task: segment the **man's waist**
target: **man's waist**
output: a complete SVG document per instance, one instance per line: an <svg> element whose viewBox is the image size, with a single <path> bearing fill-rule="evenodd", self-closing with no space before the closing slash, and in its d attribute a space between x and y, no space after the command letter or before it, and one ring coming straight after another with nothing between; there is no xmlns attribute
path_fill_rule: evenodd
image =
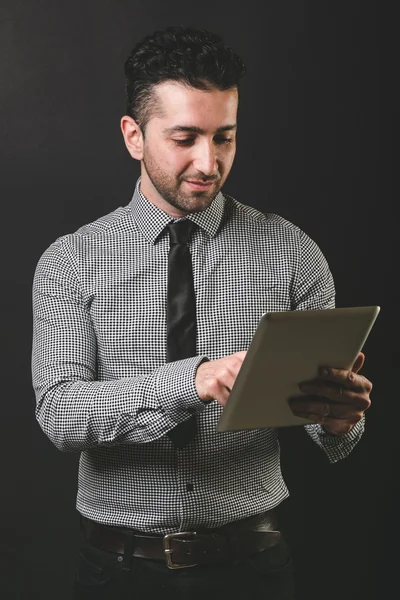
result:
<svg viewBox="0 0 400 600"><path fill-rule="evenodd" d="M126 551L136 557L157 560L165 560L169 568L189 567L200 564L228 562L240 559L256 553L273 546L279 542L280 534L276 510L271 510L239 521L235 521L218 528L194 527L186 531L176 531L165 535L149 533L132 529L116 527L102 524L81 516L81 526L85 539L94 546L107 551L123 555Z"/></svg>

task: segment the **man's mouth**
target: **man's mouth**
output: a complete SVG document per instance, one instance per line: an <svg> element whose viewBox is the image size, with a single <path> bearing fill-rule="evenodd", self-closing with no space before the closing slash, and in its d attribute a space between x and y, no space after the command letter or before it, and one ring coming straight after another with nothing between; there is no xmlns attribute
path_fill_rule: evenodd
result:
<svg viewBox="0 0 400 600"><path fill-rule="evenodd" d="M216 181L211 181L207 182L188 180L184 180L194 189L201 190L205 190L210 188L215 182Z"/></svg>

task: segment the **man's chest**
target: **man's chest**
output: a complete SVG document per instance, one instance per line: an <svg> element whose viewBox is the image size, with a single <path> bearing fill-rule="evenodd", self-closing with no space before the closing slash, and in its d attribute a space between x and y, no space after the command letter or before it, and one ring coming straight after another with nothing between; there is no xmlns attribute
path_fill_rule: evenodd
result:
<svg viewBox="0 0 400 600"><path fill-rule="evenodd" d="M123 369L128 368L129 376L149 372L165 362L168 272L168 247L159 246L127 260L122 257L111 257L92 273L90 313L95 333L100 361L112 361ZM271 310L285 310L290 308L289 284L268 257L256 255L244 247L239 250L204 246L191 249L196 300L197 328L197 354L206 354L211 360L247 348L260 318L264 312Z"/></svg>

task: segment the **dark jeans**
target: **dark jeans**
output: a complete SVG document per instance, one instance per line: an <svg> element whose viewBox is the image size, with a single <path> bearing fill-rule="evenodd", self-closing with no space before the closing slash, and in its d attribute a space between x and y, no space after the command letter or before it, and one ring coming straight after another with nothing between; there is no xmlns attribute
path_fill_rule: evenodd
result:
<svg viewBox="0 0 400 600"><path fill-rule="evenodd" d="M87 543L82 535L80 545L74 584L74 600L117 600L152 599L158 597L162 600L239 600L294 600L292 565L290 551L284 537L279 544L238 563L226 565L206 565L174 570L169 569L164 562L133 557L131 570L122 570L122 557L94 547Z"/></svg>

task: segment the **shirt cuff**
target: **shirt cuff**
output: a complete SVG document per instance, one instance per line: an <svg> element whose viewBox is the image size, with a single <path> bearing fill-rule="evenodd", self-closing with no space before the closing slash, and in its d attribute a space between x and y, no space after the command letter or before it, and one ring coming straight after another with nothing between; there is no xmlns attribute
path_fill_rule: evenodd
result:
<svg viewBox="0 0 400 600"><path fill-rule="evenodd" d="M363 415L362 419L354 425L349 432L341 435L330 435L329 433L325 432L322 426L318 424L305 425L306 430L315 443L323 449L331 463L336 462L346 457L352 450L361 438L365 428L365 415Z"/></svg>
<svg viewBox="0 0 400 600"><path fill-rule="evenodd" d="M201 363L209 360L207 356L202 355L168 363L159 368L157 374L155 384L155 394L157 402L161 405L173 422L179 423L187 419L189 415L201 412L206 408L206 403L201 400L196 390L195 381L197 369Z"/></svg>

